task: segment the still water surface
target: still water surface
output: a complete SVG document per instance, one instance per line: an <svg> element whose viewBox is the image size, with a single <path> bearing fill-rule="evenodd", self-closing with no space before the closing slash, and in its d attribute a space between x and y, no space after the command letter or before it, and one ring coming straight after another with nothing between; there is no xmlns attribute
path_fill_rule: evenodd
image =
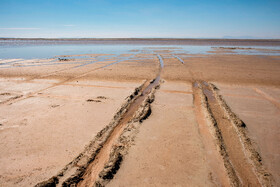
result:
<svg viewBox="0 0 280 187"><path fill-rule="evenodd" d="M215 51L215 50L213 45L157 45L121 44L95 44L79 43L75 44L71 43L63 43L48 41L49 42L31 41L21 41L7 40L5 41L0 41L0 59L13 59L17 58L24 59L49 58L53 58L59 55L91 54L113 54L117 55L122 54L148 53L164 53L166 52L174 54L207 54L211 51ZM244 50L232 50L237 54L262 55L280 55L280 46L246 46L245 49L250 47L256 49ZM254 50L257 49L269 49L271 50L264 51ZM279 50L277 51L270 51L273 50Z"/></svg>

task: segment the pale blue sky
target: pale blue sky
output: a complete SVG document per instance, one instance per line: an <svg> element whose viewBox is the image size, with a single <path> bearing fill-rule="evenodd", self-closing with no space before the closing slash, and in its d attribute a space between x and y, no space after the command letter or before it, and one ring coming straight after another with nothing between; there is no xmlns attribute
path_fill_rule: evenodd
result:
<svg viewBox="0 0 280 187"><path fill-rule="evenodd" d="M280 38L280 0L214 0L210 1L202 0L187 1L179 0L139 0L137 1L129 0L44 0L0 0L0 37L108 37L162 37L185 38L221 38L228 36L239 38Z"/></svg>

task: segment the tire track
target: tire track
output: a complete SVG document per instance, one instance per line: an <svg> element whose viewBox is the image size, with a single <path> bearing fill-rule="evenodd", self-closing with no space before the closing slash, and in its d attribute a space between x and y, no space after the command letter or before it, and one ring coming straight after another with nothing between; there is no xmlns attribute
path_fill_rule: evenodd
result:
<svg viewBox="0 0 280 187"><path fill-rule="evenodd" d="M84 173L80 179L81 181L77 183L77 186L83 187L84 186L102 186L106 183L112 178L119 168L123 158L122 151L123 153L126 145L117 145L116 147L116 142L121 143L121 140L125 138L121 135L123 135L127 126L129 122L134 121L141 121L146 119L151 113L150 104L153 101L155 88L159 86L160 76L161 69L163 68L163 61L160 55L158 55L159 60L160 64L160 70L158 76L152 81L148 84L144 85L143 89L140 94L131 104L127 109L126 113L124 113L121 119L118 124L114 129L112 133L105 143L100 151L93 161L87 168Z"/></svg>
<svg viewBox="0 0 280 187"><path fill-rule="evenodd" d="M227 172L232 186L272 186L272 179L271 175L265 170L261 162L262 161L261 157L254 147L250 139L247 134L246 126L230 109L226 104L222 97L216 92L217 88L213 85L206 82L201 81L195 83L194 89L200 90L201 94L201 102L204 107L207 111L208 118L210 118L212 122L211 128L215 138L221 155L222 155Z"/></svg>
<svg viewBox="0 0 280 187"><path fill-rule="evenodd" d="M213 121L210 119L212 119L207 109L207 105L205 95L203 95L202 89L199 88L200 84L196 83L194 84L193 85L193 94L195 111L196 119L198 124L199 132L201 136L206 152L207 162L209 164L212 175L212 179L214 183L218 186L231 186L232 182L231 183L230 177L224 165L223 157L222 156L217 148L216 142L215 135L216 132L214 127L212 125Z"/></svg>
<svg viewBox="0 0 280 187"><path fill-rule="evenodd" d="M128 151L128 150L131 145L136 134L136 130L141 122L147 118L148 118L151 113L150 105L154 99L155 88L159 88L160 80L160 73L163 66L163 62L160 56L158 55L160 62L160 68L157 77L151 82L146 82L138 88L135 89L134 93L127 97L126 101L114 117L111 123L98 133L94 140L87 146L86 150L64 168L55 176L46 181L44 181L36 185L37 187L44 186L57 186L55 185L64 186L102 186L112 179L114 175L120 167L123 157Z"/></svg>

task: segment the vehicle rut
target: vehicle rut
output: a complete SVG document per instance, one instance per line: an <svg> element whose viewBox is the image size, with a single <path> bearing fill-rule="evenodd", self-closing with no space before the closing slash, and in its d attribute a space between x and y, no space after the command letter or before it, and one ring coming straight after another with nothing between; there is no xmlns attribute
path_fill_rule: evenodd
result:
<svg viewBox="0 0 280 187"><path fill-rule="evenodd" d="M256 150L247 134L246 124L242 121L232 112L223 99L217 92L217 88L213 85L203 81L198 81L194 83L194 88L198 94L200 92L200 101L202 105L203 105L207 112L207 117L211 119L212 123L210 129L215 138L215 141L218 147L218 149L223 159L226 170L232 186L272 186L272 180L271 176L264 168L261 162L261 156Z"/></svg>
<svg viewBox="0 0 280 187"><path fill-rule="evenodd" d="M159 72L156 78L150 82L147 81L138 88L135 89L134 93L129 96L121 108L116 114L111 123L98 133L94 140L87 146L86 150L77 157L64 168L55 176L46 181L44 181L36 185L37 187L42 186L87 186L102 186L112 179L119 168L122 161L123 157L127 152L133 141L140 123L147 118L151 113L150 103L153 103L155 90L159 88L160 80L160 73L163 66L163 60L161 60ZM158 54L159 60L161 58Z"/></svg>

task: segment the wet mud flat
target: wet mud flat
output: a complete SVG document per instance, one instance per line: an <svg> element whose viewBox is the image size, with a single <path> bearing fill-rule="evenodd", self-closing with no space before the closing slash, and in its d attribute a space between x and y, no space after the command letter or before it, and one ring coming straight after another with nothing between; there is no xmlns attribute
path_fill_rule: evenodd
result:
<svg viewBox="0 0 280 187"><path fill-rule="evenodd" d="M1 144L0 163L2 167L0 171L0 184L4 186L171 186L177 185L204 186L277 186L279 182L279 169L277 164L279 160L279 125L280 87L279 82L280 56L263 56L230 54L226 53L190 55L186 53L175 53L174 49L154 47L147 49L148 53L125 54L119 55L102 54L70 55L54 59L44 59L28 60L20 59L0 60L3 68L0 68L0 130Z"/></svg>

